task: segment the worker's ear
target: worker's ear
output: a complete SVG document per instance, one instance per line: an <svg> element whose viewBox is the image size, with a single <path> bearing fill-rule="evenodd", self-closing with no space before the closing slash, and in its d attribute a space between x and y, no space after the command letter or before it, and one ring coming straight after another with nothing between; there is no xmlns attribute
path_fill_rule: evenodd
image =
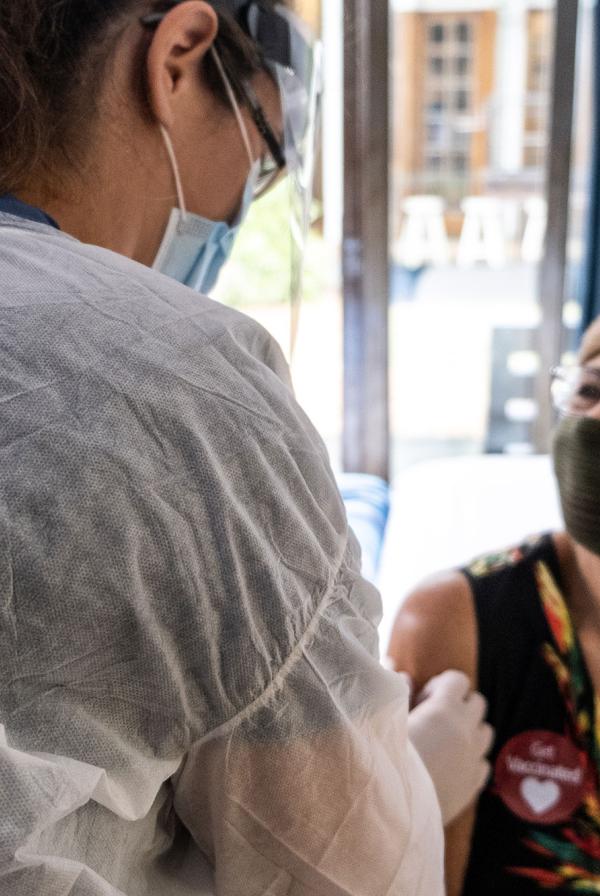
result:
<svg viewBox="0 0 600 896"><path fill-rule="evenodd" d="M202 62L213 45L219 29L218 15L213 7L204 0L188 0L173 8L158 25L147 56L147 73L148 95L151 109L156 119L169 129L172 125L179 106L187 105L191 90L196 96L202 83Z"/></svg>

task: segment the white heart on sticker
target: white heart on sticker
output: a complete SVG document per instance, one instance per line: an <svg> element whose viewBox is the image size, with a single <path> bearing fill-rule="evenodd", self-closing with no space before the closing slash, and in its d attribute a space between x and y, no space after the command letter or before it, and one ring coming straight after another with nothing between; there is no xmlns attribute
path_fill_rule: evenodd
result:
<svg viewBox="0 0 600 896"><path fill-rule="evenodd" d="M550 810L558 803L561 798L562 792L560 787L556 782L549 780L543 781L533 777L527 777L522 780L520 788L522 797L535 813L541 816Z"/></svg>

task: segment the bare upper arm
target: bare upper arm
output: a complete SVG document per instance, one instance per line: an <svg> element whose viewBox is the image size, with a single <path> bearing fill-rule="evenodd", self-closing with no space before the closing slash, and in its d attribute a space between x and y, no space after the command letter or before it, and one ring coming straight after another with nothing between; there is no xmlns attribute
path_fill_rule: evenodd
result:
<svg viewBox="0 0 600 896"><path fill-rule="evenodd" d="M460 572L450 571L439 575L426 581L412 592L402 605L396 618L387 652L396 670L406 672L412 677L416 694L429 679L449 669L461 671L468 675L475 689L477 685L477 625L471 589L466 578Z"/></svg>
<svg viewBox="0 0 600 896"><path fill-rule="evenodd" d="M462 893L471 849L472 838L476 817L476 806L470 806L465 813L449 825L445 831L445 864L446 892L447 896L458 896Z"/></svg>

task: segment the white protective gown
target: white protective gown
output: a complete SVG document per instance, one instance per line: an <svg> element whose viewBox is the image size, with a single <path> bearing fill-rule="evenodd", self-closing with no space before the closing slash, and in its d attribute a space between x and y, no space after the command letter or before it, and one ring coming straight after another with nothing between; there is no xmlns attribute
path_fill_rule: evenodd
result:
<svg viewBox="0 0 600 896"><path fill-rule="evenodd" d="M0 896L373 896L440 896L442 892L442 832L433 787L406 736L407 692L403 680L378 664L379 594L359 576L359 548L350 532L323 445L293 396L284 359L268 334L252 321L126 259L80 243L47 225L0 216Z"/></svg>

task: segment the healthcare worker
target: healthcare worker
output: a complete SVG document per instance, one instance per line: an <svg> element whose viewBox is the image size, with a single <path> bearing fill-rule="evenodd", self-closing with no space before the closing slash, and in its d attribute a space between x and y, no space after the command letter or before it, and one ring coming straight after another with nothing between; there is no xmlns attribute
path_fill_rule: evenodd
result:
<svg viewBox="0 0 600 896"><path fill-rule="evenodd" d="M290 168L299 206L307 205L318 84L318 50L286 7L273 3L113 0L12 0L0 4L0 896L236 896L330 894L437 896L443 891L440 811L430 778L407 736L408 684L377 662L378 595L360 576L359 547L350 532L322 442L295 401L281 351L260 326L198 294L212 287L250 202ZM485 777L480 721L463 679L439 679L411 717L411 733L437 772L445 755L466 804Z"/></svg>

